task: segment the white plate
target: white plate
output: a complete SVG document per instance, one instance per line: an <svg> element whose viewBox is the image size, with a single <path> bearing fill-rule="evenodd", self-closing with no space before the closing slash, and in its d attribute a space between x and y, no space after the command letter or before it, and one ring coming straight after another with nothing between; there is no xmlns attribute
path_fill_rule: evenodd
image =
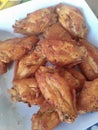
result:
<svg viewBox="0 0 98 130"><path fill-rule="evenodd" d="M77 7L80 8L84 15L86 19L87 25L89 27L89 31L88 40L98 47L98 21L97 19L89 7L84 0L34 0L33 1L27 2L23 4L7 9L0 11L0 30L6 31L5 33L0 31L0 40L3 39L5 39L9 37L14 37L18 34L13 34L13 30L12 25L16 22L14 21L22 18L26 16L26 14L43 7L45 7L56 4L61 2L65 2L66 3ZM31 130L31 123L30 119L31 119L33 113L35 113L38 109L38 108L34 106L30 108L25 104L23 103L13 103L11 100L7 90L12 87L13 71L14 70L10 68L8 72L2 76L0 76L0 130ZM63 123L58 126L55 130L83 130L94 124L98 122L98 112L94 113L87 113L89 114L79 116L73 124L69 124ZM9 32L11 33L11 35L6 33Z"/></svg>

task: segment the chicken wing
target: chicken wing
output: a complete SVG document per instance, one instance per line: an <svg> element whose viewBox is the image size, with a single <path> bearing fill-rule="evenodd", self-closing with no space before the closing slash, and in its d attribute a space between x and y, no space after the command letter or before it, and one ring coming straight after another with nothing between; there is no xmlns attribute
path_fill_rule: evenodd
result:
<svg viewBox="0 0 98 130"><path fill-rule="evenodd" d="M47 101L52 105L53 105L57 112L61 121L69 122L73 122L74 120L77 116L77 114L75 104L75 95L74 91L71 92L67 83L64 79L64 78L59 75L53 68L49 67L43 67L41 66L36 73L36 77L38 84L39 87L43 95L46 100Z"/></svg>
<svg viewBox="0 0 98 130"><path fill-rule="evenodd" d="M76 92L82 91L81 90L82 88L86 80L86 79L83 74L76 70L77 69L71 68L69 69L68 69L64 71L63 72L63 76L66 81L67 82L69 87L70 87L71 90L74 90L72 89L76 90Z"/></svg>
<svg viewBox="0 0 98 130"><path fill-rule="evenodd" d="M40 110L38 112L32 116L32 130L53 130L53 128L55 128L60 122L58 115L54 108L55 107L53 107L48 103L45 101L41 106Z"/></svg>
<svg viewBox="0 0 98 130"><path fill-rule="evenodd" d="M11 39L4 41L1 43L0 44L0 62L9 63L11 61L16 60L20 58L30 50L31 50L31 49L39 39L37 39L39 38L35 36L31 36L29 37L19 38Z"/></svg>
<svg viewBox="0 0 98 130"><path fill-rule="evenodd" d="M56 11L59 17L59 21L65 29L69 31L73 36L82 38L86 37L86 36L88 32L88 30L85 23L85 20L82 13L81 14L80 10L74 7L69 6L64 4L59 4L58 6L57 4Z"/></svg>
<svg viewBox="0 0 98 130"><path fill-rule="evenodd" d="M61 66L72 64L74 65L81 62L83 59L83 58L86 54L85 48L84 50L83 47L78 47L74 42L76 41L64 41L56 40L44 39L39 42L39 43L41 46L43 54L46 56L47 60L54 64Z"/></svg>
<svg viewBox="0 0 98 130"><path fill-rule="evenodd" d="M36 80L33 78L23 78L25 79L15 80L13 82L13 86L9 91L9 92L11 95L13 101L16 101L28 103L29 107L30 106L34 104L38 104L37 105L41 104L44 100L44 99L38 87Z"/></svg>
<svg viewBox="0 0 98 130"><path fill-rule="evenodd" d="M90 80L92 80L98 77L98 51L96 47L91 44L86 40L81 40L79 43L80 46L85 46L88 52L88 56L86 57L84 62L81 62L80 67L85 76Z"/></svg>
<svg viewBox="0 0 98 130"><path fill-rule="evenodd" d="M15 32L24 34L28 35L37 34L43 33L46 29L47 27L51 25L57 21L57 14L55 12L55 8L53 7L49 7L51 8L46 8L38 10L27 15L27 17L19 21L16 21L15 25L13 27Z"/></svg>
<svg viewBox="0 0 98 130"><path fill-rule="evenodd" d="M67 31L60 25L61 24L57 22L57 23L54 24L48 27L44 33L45 34L43 34L46 39L50 39L59 40L67 40L72 39L71 36L68 31Z"/></svg>
<svg viewBox="0 0 98 130"><path fill-rule="evenodd" d="M85 82L85 83L81 92L80 93L80 94L77 98L77 107L80 113L84 113L89 112L98 111L98 78L92 81L89 81Z"/></svg>
<svg viewBox="0 0 98 130"><path fill-rule="evenodd" d="M35 51L33 51L20 59L21 60L17 61L15 69L15 77L13 78L18 79L19 79L31 76L31 75L35 75L34 74L39 67L39 66L44 64L46 61L45 55L44 57L42 54L41 47L39 46L35 46L37 47L33 50Z"/></svg>

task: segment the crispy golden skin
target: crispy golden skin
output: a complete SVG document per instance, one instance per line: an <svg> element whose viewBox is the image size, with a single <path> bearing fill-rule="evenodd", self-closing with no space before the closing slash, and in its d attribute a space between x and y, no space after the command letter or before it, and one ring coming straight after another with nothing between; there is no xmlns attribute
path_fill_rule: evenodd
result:
<svg viewBox="0 0 98 130"><path fill-rule="evenodd" d="M31 36L29 37L19 38L11 39L4 41L1 43L0 44L0 61L5 63L9 63L11 61L16 60L20 58L30 50L31 50L31 49L39 39L37 39L39 38L35 36Z"/></svg>
<svg viewBox="0 0 98 130"><path fill-rule="evenodd" d="M89 81L85 82L85 83L81 92L80 93L80 94L77 98L77 107L80 113L84 113L89 112L98 111L98 78L92 81Z"/></svg>
<svg viewBox="0 0 98 130"><path fill-rule="evenodd" d="M45 57L42 55L41 47L39 46L35 46L37 47L33 50L35 51L30 52L30 53L23 57L18 61L17 61L15 69L15 77L13 78L18 79L19 79L23 78L28 77L35 74L36 70L38 69L40 65L43 65L46 61Z"/></svg>
<svg viewBox="0 0 98 130"><path fill-rule="evenodd" d="M86 79L83 74L76 70L77 69L71 68L70 69L63 71L63 74L64 78L68 84L68 85L72 91L73 89L77 91L75 92L79 92L82 88L84 84L84 83L86 80Z"/></svg>
<svg viewBox="0 0 98 130"><path fill-rule="evenodd" d="M93 45L86 40L81 40L78 44L81 46L85 46L88 52L88 56L84 59L86 60L80 64L80 67L85 76L90 80L92 80L98 77L98 49Z"/></svg>
<svg viewBox="0 0 98 130"><path fill-rule="evenodd" d="M37 34L43 33L46 29L47 27L51 25L57 21L57 14L55 12L55 8L53 7L49 7L51 8L46 8L38 10L27 15L27 17L19 21L16 21L15 25L13 27L15 32L24 34L28 35Z"/></svg>
<svg viewBox="0 0 98 130"><path fill-rule="evenodd" d="M53 130L60 122L58 115L54 108L49 104L45 101L41 106L40 110L35 114L32 116L32 130Z"/></svg>
<svg viewBox="0 0 98 130"><path fill-rule="evenodd" d="M74 45L75 46L76 46L80 47L79 48L78 47L81 58L81 61L74 62L69 64L65 66L67 69L71 69L72 67L76 66L81 70L78 65L80 65L80 63L83 63L88 56L88 52L85 46L78 46L78 45L76 41ZM76 44L77 45L75 45L75 44Z"/></svg>
<svg viewBox="0 0 98 130"><path fill-rule="evenodd" d="M7 71L7 65L5 63L1 62L0 63L0 75L6 73Z"/></svg>
<svg viewBox="0 0 98 130"><path fill-rule="evenodd" d="M21 42L21 38L12 38L14 39L9 39L1 42L0 45L0 61L5 63L9 63L10 61L10 57L9 59L8 54L10 51L7 50L11 49L11 45L14 49L13 45L14 47L14 44L16 44L20 42ZM2 53L2 51L3 51L3 52ZM7 53L7 51L8 51L8 52Z"/></svg>
<svg viewBox="0 0 98 130"><path fill-rule="evenodd" d="M57 72L53 69L50 67L43 67L41 66L36 73L36 77L38 84L39 87L43 95L46 100L47 101L52 105L53 105L57 112L61 121L69 122L73 122L74 120L77 116L77 114L75 106L75 96L72 90L72 94L67 83L64 79L64 78L60 76L58 72Z"/></svg>
<svg viewBox="0 0 98 130"><path fill-rule="evenodd" d="M78 70L74 68L71 68L67 70L74 76L74 77L80 81L80 85L83 85L86 79L86 77Z"/></svg>
<svg viewBox="0 0 98 130"><path fill-rule="evenodd" d="M57 13L59 16L59 21L65 29L69 31L73 36L82 38L86 37L86 36L88 32L88 30L86 26L84 18L82 14L79 9L78 9L74 7L69 6L64 4L58 4L56 9Z"/></svg>
<svg viewBox="0 0 98 130"><path fill-rule="evenodd" d="M63 28L60 23L56 22L58 23L56 23L52 25L47 28L43 35L44 35L44 37L48 39L61 40L67 40L72 39L71 36L68 31Z"/></svg>
<svg viewBox="0 0 98 130"><path fill-rule="evenodd" d="M37 105L41 104L44 100L44 99L37 85L37 83L35 79L33 78L23 78L25 79L14 80L13 82L13 86L9 91L11 95L13 101L16 101L28 103L29 107L30 106L34 104L38 104Z"/></svg>
<svg viewBox="0 0 98 130"><path fill-rule="evenodd" d="M81 62L82 61L84 56L85 56L85 49L82 48L84 47L78 47L74 42L76 41L70 41L72 40L68 41L54 40L46 39L44 39L39 42L39 43L41 46L43 53L47 58L47 60L54 64L61 66L72 64L74 65Z"/></svg>

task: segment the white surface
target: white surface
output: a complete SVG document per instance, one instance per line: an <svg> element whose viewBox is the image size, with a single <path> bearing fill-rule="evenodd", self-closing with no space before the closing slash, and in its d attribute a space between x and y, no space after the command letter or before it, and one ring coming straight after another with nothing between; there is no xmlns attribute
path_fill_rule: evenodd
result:
<svg viewBox="0 0 98 130"><path fill-rule="evenodd" d="M15 22L15 20L18 20L26 16L26 14L40 8L45 7L56 4L60 2L64 2L75 6L80 8L84 15L86 19L89 30L90 31L88 37L89 41L90 41L98 47L98 21L84 0L36 0L34 1L35 0L28 2L11 8L0 11L0 30L3 30L8 32L13 33L13 30L12 26ZM8 72L2 76L0 76L0 130L31 130L31 123L30 119L31 119L33 113L37 111L39 109L36 107L32 107L30 108L26 106L28 105L21 103L13 103L10 98L10 96L8 93L8 88L10 88L12 87L12 83L11 82L13 78L13 69L10 68ZM67 124L63 123L56 128L55 130L83 130L92 125L98 122L98 114L97 112L95 113L91 113L84 115L79 116L73 124ZM0 38L3 39L4 39L5 36L5 39L12 36L13 38L13 34L12 35L8 35L0 32Z"/></svg>

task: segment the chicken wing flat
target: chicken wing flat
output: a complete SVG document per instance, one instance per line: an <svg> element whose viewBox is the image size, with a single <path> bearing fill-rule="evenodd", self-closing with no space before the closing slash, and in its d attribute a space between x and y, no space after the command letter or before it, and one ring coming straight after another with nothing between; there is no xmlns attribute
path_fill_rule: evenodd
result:
<svg viewBox="0 0 98 130"><path fill-rule="evenodd" d="M31 49L39 39L37 39L39 38L35 36L31 36L29 37L19 38L11 39L4 41L1 43L0 44L0 62L9 63L11 61L16 60L20 58L30 50L31 50Z"/></svg>
<svg viewBox="0 0 98 130"><path fill-rule="evenodd" d="M45 34L43 34L46 39L50 39L59 40L67 40L72 39L71 36L68 31L67 31L62 27L60 23L58 23L58 22L48 27L44 33Z"/></svg>
<svg viewBox="0 0 98 130"><path fill-rule="evenodd" d="M83 87L85 80L86 82L86 79L82 73L81 73L77 70L73 68L63 71L63 76L64 78L68 84L68 85L72 91L73 89L76 90L78 93L82 88Z"/></svg>
<svg viewBox="0 0 98 130"><path fill-rule="evenodd" d="M15 77L13 78L18 79L19 79L31 76L31 75L35 75L34 74L39 67L39 66L44 64L46 60L44 56L42 54L41 47L39 46L35 46L37 47L33 50L35 51L33 51L20 59L21 60L17 61L15 69Z"/></svg>
<svg viewBox="0 0 98 130"><path fill-rule="evenodd" d="M80 113L84 113L89 112L98 111L98 78L96 79L92 80L94 81L89 81L85 82L85 83L81 92L80 93L80 94L77 98L77 107Z"/></svg>
<svg viewBox="0 0 98 130"><path fill-rule="evenodd" d="M71 93L71 92L67 83L64 79L63 77L62 77L50 67L43 67L41 66L36 73L36 77L38 84L39 87L43 95L46 100L47 101L52 105L53 105L57 112L61 121L69 122L73 122L74 120L77 116L77 114L75 106L75 93Z"/></svg>
<svg viewBox="0 0 98 130"><path fill-rule="evenodd" d="M69 6L64 4L58 4L56 9L57 13L59 16L59 21L65 29L69 31L73 36L82 38L86 37L86 36L88 32L88 30L86 26L84 18L82 14L79 9L78 9L74 7Z"/></svg>
<svg viewBox="0 0 98 130"><path fill-rule="evenodd" d="M45 40L41 40L39 43L41 46L43 54L46 56L47 60L54 64L61 66L72 64L74 65L81 62L82 61L84 56L86 55L85 53L85 49L82 48L84 47L79 47L73 42L75 41L65 41L57 40L43 39Z"/></svg>
<svg viewBox="0 0 98 130"><path fill-rule="evenodd" d="M90 80L92 80L98 77L98 51L96 47L91 44L86 40L81 40L79 44L82 46L85 46L88 52L88 56L86 57L84 62L81 62L80 67L85 76Z"/></svg>
<svg viewBox="0 0 98 130"><path fill-rule="evenodd" d="M13 86L9 91L11 95L13 101L16 101L28 103L29 107L30 106L34 104L38 104L37 105L41 104L44 100L44 99L38 87L36 80L33 78L23 78L25 79L15 80L13 82Z"/></svg>
<svg viewBox="0 0 98 130"><path fill-rule="evenodd" d="M27 35L38 34L43 33L46 29L47 27L51 25L57 21L57 14L55 12L55 8L53 7L49 7L51 8L46 8L38 10L27 15L27 17L19 21L16 21L15 25L12 27L14 27L14 31L18 33L26 34Z"/></svg>
<svg viewBox="0 0 98 130"><path fill-rule="evenodd" d="M5 63L1 62L0 63L0 75L6 73L7 71L7 65Z"/></svg>
<svg viewBox="0 0 98 130"><path fill-rule="evenodd" d="M53 130L60 122L57 112L55 110L49 103L45 102L41 105L41 106L40 110L35 114L32 116L32 130Z"/></svg>

